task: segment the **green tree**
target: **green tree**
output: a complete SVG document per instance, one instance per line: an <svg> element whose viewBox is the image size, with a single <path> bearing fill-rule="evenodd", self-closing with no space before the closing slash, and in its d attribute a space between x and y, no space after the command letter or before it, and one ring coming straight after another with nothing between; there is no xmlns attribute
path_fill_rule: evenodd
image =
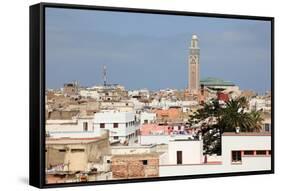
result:
<svg viewBox="0 0 281 191"><path fill-rule="evenodd" d="M237 127L239 127L241 132L257 132L261 130L263 121L260 111L246 112L248 105L247 101L243 96L234 100L230 100L225 104L219 104L219 100L212 100L208 103L205 103L202 108L197 111L190 119L190 126L196 125L200 126L200 130L197 135L201 134L203 139L204 149L204 154L221 154L221 137L224 132L235 132Z"/></svg>

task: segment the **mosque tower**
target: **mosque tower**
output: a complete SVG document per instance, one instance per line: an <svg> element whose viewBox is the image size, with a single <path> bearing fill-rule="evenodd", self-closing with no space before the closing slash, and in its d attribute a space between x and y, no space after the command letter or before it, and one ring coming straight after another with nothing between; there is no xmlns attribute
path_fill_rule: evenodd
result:
<svg viewBox="0 0 281 191"><path fill-rule="evenodd" d="M195 94L199 93L200 85L200 50L198 44L198 38L196 35L192 35L191 43L189 49L188 68L189 66L188 85L188 89L190 93Z"/></svg>

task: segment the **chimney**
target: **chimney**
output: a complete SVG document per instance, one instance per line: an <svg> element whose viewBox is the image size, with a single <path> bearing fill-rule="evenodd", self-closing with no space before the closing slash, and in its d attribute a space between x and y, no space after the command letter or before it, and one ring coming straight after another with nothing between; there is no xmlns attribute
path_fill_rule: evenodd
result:
<svg viewBox="0 0 281 191"><path fill-rule="evenodd" d="M240 127L236 127L235 130L237 134L240 133Z"/></svg>

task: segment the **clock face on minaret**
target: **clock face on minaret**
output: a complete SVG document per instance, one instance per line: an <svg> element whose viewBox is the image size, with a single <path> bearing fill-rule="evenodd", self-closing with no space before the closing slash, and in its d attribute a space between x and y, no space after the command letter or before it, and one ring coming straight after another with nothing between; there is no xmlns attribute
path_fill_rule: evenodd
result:
<svg viewBox="0 0 281 191"><path fill-rule="evenodd" d="M191 93L197 93L199 89L200 85L199 69L199 60L200 50L198 44L198 38L196 35L192 35L192 38L189 49L189 56L188 65L189 70L188 75L189 73L188 80L188 88Z"/></svg>

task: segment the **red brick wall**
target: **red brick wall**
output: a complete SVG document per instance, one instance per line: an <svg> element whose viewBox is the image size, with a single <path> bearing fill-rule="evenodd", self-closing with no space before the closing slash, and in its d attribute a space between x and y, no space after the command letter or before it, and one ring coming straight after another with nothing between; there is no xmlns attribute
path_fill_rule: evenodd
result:
<svg viewBox="0 0 281 191"><path fill-rule="evenodd" d="M116 158L112 159L112 170L113 178L135 178L154 177L158 177L159 175L159 160L157 157L153 158L142 158L138 157L134 158L119 157L121 158ZM144 165L142 160L147 160L147 165Z"/></svg>

